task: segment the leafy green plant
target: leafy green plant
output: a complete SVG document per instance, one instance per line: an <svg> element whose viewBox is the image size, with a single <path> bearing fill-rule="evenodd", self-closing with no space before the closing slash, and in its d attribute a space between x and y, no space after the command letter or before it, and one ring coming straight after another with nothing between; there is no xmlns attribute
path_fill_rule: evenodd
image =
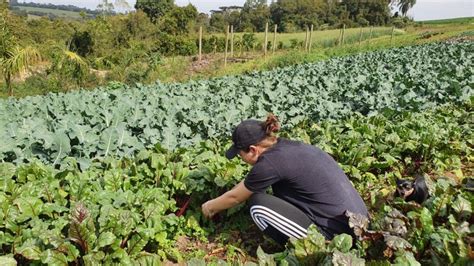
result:
<svg viewBox="0 0 474 266"><path fill-rule="evenodd" d="M213 260L213 249L197 252L203 246L176 248L175 241L183 238L204 245L214 233L225 232L213 240L228 247L223 249L229 261L240 260L242 253L256 251L252 250L242 251L245 244L231 239L232 231L250 232L252 227L243 205L222 214L219 224L202 219L200 212L201 203L229 189L243 178L248 168L237 160L228 161L223 155L229 143L209 140L192 147L168 150L157 144L151 149L143 149L133 157L117 159L110 156L89 162L86 171L85 162L71 157L65 158L60 170L37 161L25 164L0 163L0 261L25 263L67 264L160 263L164 260L185 261L197 256L192 263L207 263ZM437 173L462 169L470 163L472 149L469 145L472 133L468 118L472 112L469 106L445 106L417 114L385 112L369 117L354 115L345 119L317 124L307 121L283 133L289 137L317 145L336 156L366 202L371 214L369 219L348 213L350 225L354 228L356 238L341 234L329 242L312 226L306 239L292 240L285 251L269 255L259 248L254 256L260 263L275 264L333 264L338 265L372 263L414 265L421 263L463 264L468 261L472 247L472 229L469 223L472 216L473 194L466 185L470 178L458 179L447 178ZM398 144L418 141L420 132L430 132L431 127L447 131L439 134L425 154L430 158L439 158L423 165L423 171L428 174L431 196L422 206L393 198L394 181L407 166L399 155L408 152L393 145L394 133L413 129L419 134L399 134ZM362 152L358 144L368 145L373 152L370 161ZM447 166L453 156L459 156L459 164ZM418 149L407 149L416 155ZM447 147L446 142L457 148Z"/></svg>
<svg viewBox="0 0 474 266"><path fill-rule="evenodd" d="M113 155L132 156L144 148L151 148L158 143L169 149L193 145L203 140L227 136L235 122L243 117L263 117L269 112L277 113L283 124L290 128L306 120L318 122L330 119L340 119L356 113L372 116L390 109L396 112L405 111L416 112L443 104L451 103L462 104L469 101L474 92L469 84L472 55L466 51L472 48L472 43L438 44L398 49L330 60L320 63L299 65L267 72L253 73L246 76L227 77L205 81L195 81L185 84L157 84L148 86L140 85L133 89L80 91L67 94L48 95L13 101L0 100L0 160L19 163L37 158L46 163L54 163L60 167L66 157L75 157L84 167L93 160ZM421 162L438 158L427 158L423 153L428 151L435 131L444 129L432 127L429 133L420 132L416 141L422 143L420 147L410 147L413 143L400 143L397 148L418 150L417 158L411 159ZM355 163L368 153L367 145L352 153ZM405 134L415 134L417 124L413 123L414 128L406 132L401 129L390 136L395 140ZM145 73L140 71L132 66L132 77ZM386 156L388 164L394 160Z"/></svg>

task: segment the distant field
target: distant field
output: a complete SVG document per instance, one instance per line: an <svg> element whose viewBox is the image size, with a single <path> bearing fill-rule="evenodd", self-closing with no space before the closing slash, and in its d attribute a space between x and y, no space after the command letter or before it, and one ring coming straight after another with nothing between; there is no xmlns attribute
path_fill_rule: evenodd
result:
<svg viewBox="0 0 474 266"><path fill-rule="evenodd" d="M474 23L474 17L465 17L461 18L445 19L440 20L436 20L418 21L424 24L441 24L460 23L460 24L467 23Z"/></svg>
<svg viewBox="0 0 474 266"><path fill-rule="evenodd" d="M52 9L44 8L32 7L18 6L19 10L24 10L28 12L41 12L46 14L50 13L55 15L59 17L77 19L81 18L79 12L68 11L64 10ZM33 17L31 18L36 18L39 16L34 15L30 15Z"/></svg>
<svg viewBox="0 0 474 266"><path fill-rule="evenodd" d="M331 29L333 30L313 31L312 36L312 42L314 46L329 47L334 46L334 44L339 39L340 33L340 29ZM300 43L305 41L306 32L298 32L296 33L277 33L277 43L282 42L285 47L291 46L292 42L296 41ZM361 33L361 28L351 28L345 30L345 43L353 43L358 41ZM372 30L372 38L378 37L386 35L391 35L392 27L374 27ZM362 28L362 40L368 39L370 35L370 27ZM264 33L259 32L254 34L259 43L262 43L264 39ZM268 35L268 41L273 43L273 37L274 35L273 30ZM244 33L235 33L234 39L239 40ZM207 34L204 36L214 35L220 37L226 36L222 32L217 34ZM398 29L393 33L397 35L404 34L404 31Z"/></svg>

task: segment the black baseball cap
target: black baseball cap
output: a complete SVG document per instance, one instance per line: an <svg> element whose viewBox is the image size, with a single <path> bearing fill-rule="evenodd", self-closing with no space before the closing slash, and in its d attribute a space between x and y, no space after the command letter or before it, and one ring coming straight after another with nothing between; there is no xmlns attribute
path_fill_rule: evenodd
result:
<svg viewBox="0 0 474 266"><path fill-rule="evenodd" d="M234 158L240 151L245 149L252 145L256 144L265 138L266 134L264 127L264 122L256 120L248 119L243 121L237 126L233 132L232 137L233 145L227 150L226 155L227 158L230 159Z"/></svg>

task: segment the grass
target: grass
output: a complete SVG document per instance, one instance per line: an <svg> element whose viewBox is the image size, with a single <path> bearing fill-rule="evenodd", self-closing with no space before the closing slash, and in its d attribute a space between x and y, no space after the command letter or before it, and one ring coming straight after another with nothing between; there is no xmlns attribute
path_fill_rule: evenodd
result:
<svg viewBox="0 0 474 266"><path fill-rule="evenodd" d="M340 37L340 29L331 29L333 30L313 31L312 36L312 41L313 45L318 46L326 47L334 45ZM306 32L299 32L295 33L277 33L276 42L286 48L293 47L295 43L300 46L304 43L306 36ZM384 35L391 35L391 27L374 27L372 30L372 37L376 37ZM345 30L345 39L359 39L361 28L349 28ZM260 45L264 42L265 34L261 32L257 33L254 33L257 41ZM370 28L362 28L364 39L369 37ZM244 33L238 32L240 33L234 33L234 40L236 41L241 40ZM272 29L268 34L268 41L273 43L274 34ZM226 37L222 32L217 34L206 34L209 35L213 35L217 37Z"/></svg>
<svg viewBox="0 0 474 266"><path fill-rule="evenodd" d="M54 9L45 8L33 7L19 6L17 7L21 9L19 10L24 10L28 12L41 12L45 14L49 14L50 13L54 15L63 18L65 18L80 19L81 17L79 12L70 11ZM31 15L31 18L35 18L39 16L33 15Z"/></svg>
<svg viewBox="0 0 474 266"><path fill-rule="evenodd" d="M461 17L463 18L444 19L438 20L434 20L420 21L420 23L427 24L463 24L474 23L474 17Z"/></svg>

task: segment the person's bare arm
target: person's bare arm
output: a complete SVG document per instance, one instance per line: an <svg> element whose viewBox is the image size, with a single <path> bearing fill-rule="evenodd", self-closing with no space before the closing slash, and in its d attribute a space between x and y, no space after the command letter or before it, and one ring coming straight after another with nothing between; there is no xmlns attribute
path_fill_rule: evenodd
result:
<svg viewBox="0 0 474 266"><path fill-rule="evenodd" d="M202 211L205 217L210 218L214 215L219 212L235 206L247 200L253 193L245 187L243 180L233 188L220 196L214 199L208 201L202 204Z"/></svg>

